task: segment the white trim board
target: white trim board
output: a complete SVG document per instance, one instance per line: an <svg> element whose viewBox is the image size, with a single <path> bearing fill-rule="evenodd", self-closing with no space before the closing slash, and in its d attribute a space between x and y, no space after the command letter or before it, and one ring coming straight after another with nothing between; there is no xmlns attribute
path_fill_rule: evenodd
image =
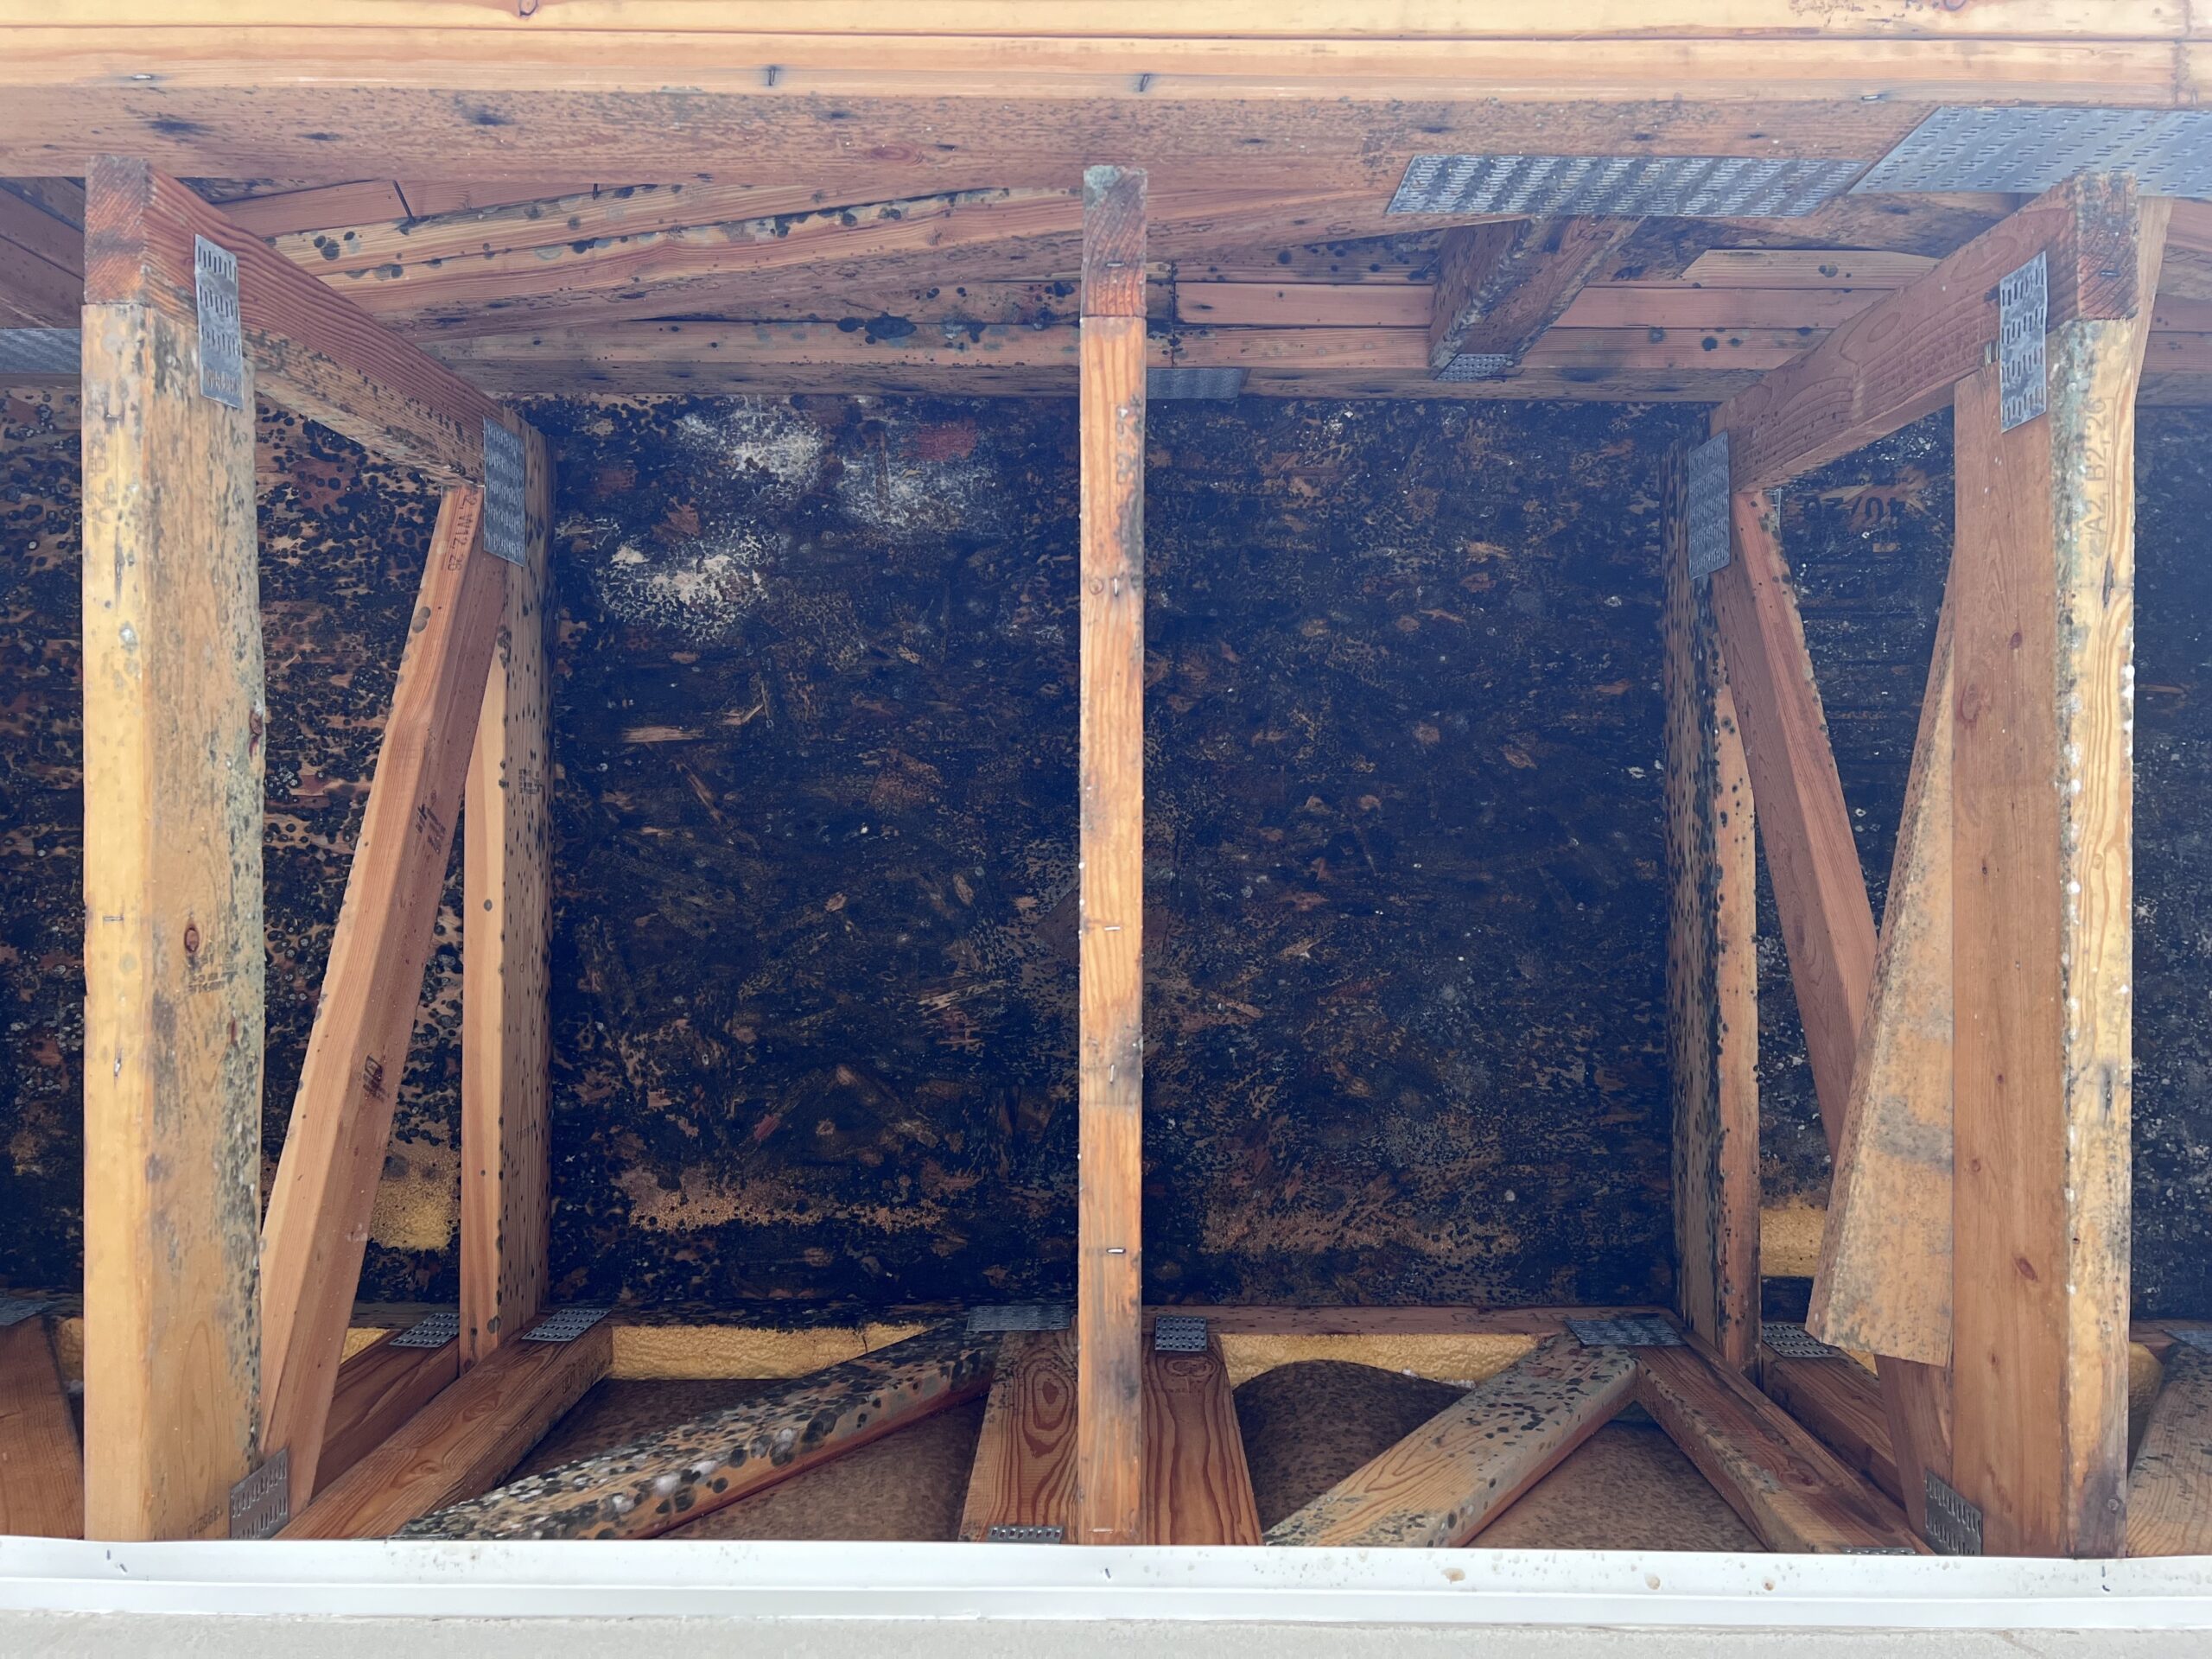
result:
<svg viewBox="0 0 2212 1659"><path fill-rule="evenodd" d="M1156 1619L1593 1626L2000 1630L2212 1629L2212 1557L2101 1562L1978 1559L1512 1550L1417 1551L1232 1548L1092 1548L1012 1545L698 1541L474 1543L438 1541L114 1543L0 1537L0 1611L477 1618L696 1617L808 1619Z"/></svg>

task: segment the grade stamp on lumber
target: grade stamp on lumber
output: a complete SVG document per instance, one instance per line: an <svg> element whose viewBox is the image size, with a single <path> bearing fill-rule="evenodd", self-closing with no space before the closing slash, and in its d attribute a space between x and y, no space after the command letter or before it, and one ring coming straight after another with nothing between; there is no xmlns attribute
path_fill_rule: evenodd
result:
<svg viewBox="0 0 2212 1659"><path fill-rule="evenodd" d="M1628 1350L1583 1347L1569 1338L1548 1340L1524 1358L1485 1382L1306 1506L1269 1529L1263 1541L1270 1545L1451 1548L1465 1543L1629 1402L1637 1385L1637 1357Z"/></svg>
<svg viewBox="0 0 2212 1659"><path fill-rule="evenodd" d="M989 1385L1000 1339L949 1325L799 1379L757 1400L715 1412L597 1457L583 1459L447 1507L404 1528L402 1536L461 1539L646 1538L655 1536L920 1418L979 1395Z"/></svg>

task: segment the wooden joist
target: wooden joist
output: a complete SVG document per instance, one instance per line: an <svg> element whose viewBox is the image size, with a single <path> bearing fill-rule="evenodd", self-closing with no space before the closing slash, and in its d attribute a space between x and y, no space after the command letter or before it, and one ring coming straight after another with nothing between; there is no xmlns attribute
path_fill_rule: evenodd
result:
<svg viewBox="0 0 2212 1659"><path fill-rule="evenodd" d="M2113 319L2052 309L2047 415L2002 430L1999 370L1992 365L1957 389L1953 853L1955 923L1954 1288L1955 1486L1981 1510L1991 1553L2108 1556L2124 1546L2128 1352L2134 397L2150 319L2147 303ZM2133 296L2154 292L2164 230L2164 206L2112 192L2126 267L2113 286Z"/></svg>
<svg viewBox="0 0 2212 1659"><path fill-rule="evenodd" d="M623 1446L454 1503L406 1528L404 1536L456 1539L645 1538L657 1535L938 1410L975 1397L989 1387L1000 1338L948 1325L792 1382L786 1387ZM462 1388L530 1343L509 1344L456 1385Z"/></svg>
<svg viewBox="0 0 2212 1659"><path fill-rule="evenodd" d="M2212 1353L2177 1343L2165 1357L2159 1390L2152 1403L2147 1426L2128 1475L2126 1553L2131 1556L2196 1555L2212 1554Z"/></svg>
<svg viewBox="0 0 2212 1659"><path fill-rule="evenodd" d="M1882 1389L1876 1375L1845 1354L1813 1357L1782 1355L1764 1342L1759 1351L1758 1376L1760 1389L1813 1433L1837 1458L1864 1476L1893 1502L1903 1502Z"/></svg>
<svg viewBox="0 0 2212 1659"><path fill-rule="evenodd" d="M1634 219L1571 218L1495 222L1446 231L1440 250L1428 343L1428 365L1441 373L1462 356L1518 362L1638 226Z"/></svg>
<svg viewBox="0 0 2212 1659"><path fill-rule="evenodd" d="M1310 1503L1268 1529L1267 1544L1452 1548L1465 1543L1629 1402L1637 1386L1638 1366L1631 1350L1585 1347L1571 1337L1550 1338L1526 1357L1483 1383Z"/></svg>
<svg viewBox="0 0 2212 1659"><path fill-rule="evenodd" d="M1942 610L1895 847L1872 986L1835 1158L1808 1326L1816 1337L1840 1346L1943 1367L1951 1357L1952 1232L1952 611L1948 600Z"/></svg>
<svg viewBox="0 0 2212 1659"><path fill-rule="evenodd" d="M232 1486L260 1461L258 1245L265 965L262 864L266 721L256 533L254 374L246 365L239 410L200 394L195 323L145 293L105 292L83 308L83 642L86 1063L84 1068L86 1533L98 1539L219 1536ZM114 259L149 264L157 257L116 191L92 191L92 233Z"/></svg>
<svg viewBox="0 0 2212 1659"><path fill-rule="evenodd" d="M506 572L505 600L470 762L462 823L464 838L460 1247L460 1308L463 1359L473 1364L534 1318L547 1294L550 1200L549 1129L550 1051L548 1000L551 890L550 690L546 655L547 556L553 503L551 466L542 435L528 429L524 435L524 563Z"/></svg>
<svg viewBox="0 0 2212 1659"><path fill-rule="evenodd" d="M1144 1541L1154 1545L1258 1545L1261 1532L1239 1423L1218 1338L1211 1335L1203 1352L1175 1352L1148 1349L1144 1357Z"/></svg>
<svg viewBox="0 0 2212 1659"><path fill-rule="evenodd" d="M84 1536L86 1517L84 1471L78 1435L44 1319L34 1315L0 1330L0 1535L74 1538Z"/></svg>
<svg viewBox="0 0 2212 1659"><path fill-rule="evenodd" d="M264 1224L261 1262L263 1440L270 1452L289 1446L294 1491L310 1493L421 991L487 674L505 602L507 565L482 547L480 491L459 485L447 490L435 528L296 1097Z"/></svg>
<svg viewBox="0 0 2212 1659"><path fill-rule="evenodd" d="M262 395L365 446L443 481L482 480L482 425L488 418L519 428L513 417L448 370L389 332L175 180L137 160L98 156L86 182L93 217L84 250L86 303L140 303L182 323L194 320L194 237L205 237L237 257L240 327Z"/></svg>
<svg viewBox="0 0 2212 1659"><path fill-rule="evenodd" d="M0 327L77 327L84 299L81 232L33 197L0 185Z"/></svg>
<svg viewBox="0 0 2212 1659"><path fill-rule="evenodd" d="M1897 1510L1750 1383L1687 1346L1634 1351L1637 1398L1770 1550L1786 1553L1831 1553L1865 1548L1917 1548L1912 1532Z"/></svg>
<svg viewBox="0 0 2212 1659"><path fill-rule="evenodd" d="M458 1338L434 1348L397 1346L391 1338L397 1332L381 1338L346 1359L340 1369L318 1466L317 1483L326 1489L362 1459L382 1445L459 1376L461 1348ZM295 1489L296 1508L307 1497Z"/></svg>
<svg viewBox="0 0 2212 1659"><path fill-rule="evenodd" d="M2054 329L2074 319L2126 319L2137 315L2139 293L2135 252L2135 190L2124 178L2080 178L2047 193L1946 257L1916 282L1844 323L1802 360L1731 400L1715 415L1714 426L1731 432L1732 478L1738 491L1766 490L1946 405L1956 384L1980 368L1999 333L1998 286L2002 279L2041 251L2048 256L2049 318Z"/></svg>
<svg viewBox="0 0 2212 1659"><path fill-rule="evenodd" d="M1001 1338L957 1535L969 1541L988 1541L992 1527L1059 1529L1064 1539L1072 1534L1077 1373L1072 1332L1010 1333Z"/></svg>
<svg viewBox="0 0 2212 1659"><path fill-rule="evenodd" d="M1144 1440L1141 1291L1143 1005L1145 301L1146 175L1104 166L1085 172L1080 396L1080 737L1079 741L1080 889L1078 1049L1077 1368L1076 1543L1122 1544L1141 1542Z"/></svg>
<svg viewBox="0 0 2212 1659"><path fill-rule="evenodd" d="M342 1475L327 1484L280 1535L286 1539L379 1538L391 1535L418 1517L484 1491L512 1470L556 1421L607 1373L613 1334L603 1320L569 1342L511 1341L441 1391Z"/></svg>

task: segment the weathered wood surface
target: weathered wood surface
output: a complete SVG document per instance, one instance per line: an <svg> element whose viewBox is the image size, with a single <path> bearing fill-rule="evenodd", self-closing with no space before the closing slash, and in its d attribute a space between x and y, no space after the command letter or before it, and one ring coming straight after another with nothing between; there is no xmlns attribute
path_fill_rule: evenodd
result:
<svg viewBox="0 0 2212 1659"><path fill-rule="evenodd" d="M1830 1553L1866 1548L1919 1548L1902 1513L1750 1383L1687 1347L1636 1350L1637 1398L1770 1549L1785 1553Z"/></svg>
<svg viewBox="0 0 2212 1659"><path fill-rule="evenodd" d="M0 1535L75 1538L84 1536L86 1518L84 1465L77 1429L62 1383L45 1319L35 1315L0 1330Z"/></svg>
<svg viewBox="0 0 2212 1659"><path fill-rule="evenodd" d="M1939 621L1885 900L1866 1020L1860 1032L1807 1324L1815 1336L1841 1346L1943 1367L1951 1358L1952 1236L1952 969L1951 793L1953 674L1952 628L1948 605Z"/></svg>
<svg viewBox="0 0 2212 1659"><path fill-rule="evenodd" d="M98 1538L175 1538L222 1535L230 1488L260 1459L258 1253L264 978L262 794L267 710L258 599L251 367L243 411L199 395L196 328L151 303L125 299L85 307L83 467L84 1046L86 1532ZM95 193L92 224L118 250L130 246L133 228Z"/></svg>
<svg viewBox="0 0 2212 1659"><path fill-rule="evenodd" d="M1261 1532L1240 1426L1218 1338L1211 1336L1205 1352L1164 1352L1147 1347L1143 1357L1143 1541L1156 1545L1258 1545Z"/></svg>
<svg viewBox="0 0 2212 1659"><path fill-rule="evenodd" d="M73 226L36 202L6 189L0 189L0 327L77 327L83 302L82 237Z"/></svg>
<svg viewBox="0 0 2212 1659"><path fill-rule="evenodd" d="M1954 814L1955 1007L1954 1326L1956 1487L1984 1510L1985 1540L1993 1553L2115 1554L2125 1545L2129 1220L2133 645L2134 393L2149 324L2147 308L2135 319L2059 322L2050 336L2050 415L2002 432L1995 366L1961 384L1954 416L1958 447ZM2129 264L2130 290L2154 291L2165 221L2158 206L2144 211Z"/></svg>
<svg viewBox="0 0 2212 1659"><path fill-rule="evenodd" d="M2177 1343L2164 1361L2164 1373L2140 1446L2128 1471L2126 1552L2129 1556L2199 1555L2212 1553L2212 1355Z"/></svg>
<svg viewBox="0 0 2212 1659"><path fill-rule="evenodd" d="M989 1385L1001 1338L995 1335L969 1336L962 1325L947 1325L791 1382L745 1404L716 1412L613 1451L454 1503L407 1527L403 1535L454 1539L652 1537L938 1409L980 1395Z"/></svg>
<svg viewBox="0 0 2212 1659"><path fill-rule="evenodd" d="M1669 906L1668 928L1668 1045L1674 1112L1673 1185L1679 1309L1685 1322L1730 1363L1743 1368L1752 1358L1758 1324L1759 1136L1758 966L1754 944L1755 833L1752 794L1712 604L1711 584L1689 576L1682 455L1677 451L1666 461L1663 685L1666 700L1666 811Z"/></svg>
<svg viewBox="0 0 2212 1659"><path fill-rule="evenodd" d="M1072 1528L1077 1378L1072 1332L1011 1333L1001 1338L957 1534L967 1541L985 1541L993 1525L1060 1527L1065 1536Z"/></svg>
<svg viewBox="0 0 2212 1659"><path fill-rule="evenodd" d="M1638 220L1582 218L1510 221L1446 231L1440 251L1433 312L1429 321L1429 365L1440 372L1460 353L1500 356L1518 361L1635 232Z"/></svg>
<svg viewBox="0 0 2212 1659"><path fill-rule="evenodd" d="M552 891L550 702L546 657L547 562L555 486L543 436L524 432L524 563L506 571L505 603L469 766L464 813L460 1247L461 1347L468 1363L481 1358L534 1317L545 1300L549 1273L550 1052L549 996Z"/></svg>
<svg viewBox="0 0 2212 1659"><path fill-rule="evenodd" d="M404 1075L497 631L503 615L507 566L482 549L482 492L457 486L448 490L418 590L416 615L403 659L299 1086L262 1230L263 1436L268 1448L289 1447L295 1490L315 1491L315 1471L391 1135L397 1085Z"/></svg>
<svg viewBox="0 0 2212 1659"><path fill-rule="evenodd" d="M1480 1385L1334 1488L1268 1529L1264 1541L1271 1545L1453 1548L1465 1543L1629 1402L1637 1385L1637 1364L1633 1351L1584 1347L1571 1336L1551 1338L1526 1357Z"/></svg>
<svg viewBox="0 0 2212 1659"><path fill-rule="evenodd" d="M380 1538L393 1535L421 1516L482 1492L507 1474L558 1420L607 1373L613 1334L604 1321L568 1343L508 1342L442 1390L342 1476L325 1485L279 1535L287 1539Z"/></svg>
<svg viewBox="0 0 2212 1659"><path fill-rule="evenodd" d="M395 1346L388 1334L347 1357L340 1367L316 1476L319 1487L326 1488L367 1454L378 1448L460 1374L460 1346L457 1339L434 1349ZM295 1508L302 1507L308 1496L295 1491Z"/></svg>
<svg viewBox="0 0 2212 1659"><path fill-rule="evenodd" d="M1876 1375L1845 1355L1812 1358L1783 1357L1764 1344L1760 1350L1758 1377L1759 1388L1846 1464L1865 1476L1895 1503L1903 1499L1882 1390Z"/></svg>

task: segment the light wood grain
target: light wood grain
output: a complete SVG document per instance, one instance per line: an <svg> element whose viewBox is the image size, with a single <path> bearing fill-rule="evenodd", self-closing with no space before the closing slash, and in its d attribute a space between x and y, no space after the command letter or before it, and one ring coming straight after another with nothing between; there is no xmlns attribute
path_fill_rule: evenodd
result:
<svg viewBox="0 0 2212 1659"><path fill-rule="evenodd" d="M452 1503L478 1495L508 1473L567 1410L607 1373L612 1334L604 1321L569 1343L511 1342L447 1387L339 1478L328 1484L279 1535L287 1539L378 1538L392 1535L412 1521Z"/></svg>
<svg viewBox="0 0 2212 1659"><path fill-rule="evenodd" d="M1218 1338L1211 1336L1204 1352L1163 1352L1148 1348L1144 1356L1144 1541L1157 1545L1258 1545L1261 1531L1236 1411Z"/></svg>
<svg viewBox="0 0 2212 1659"><path fill-rule="evenodd" d="M1759 1205L1757 965L1754 940L1755 860L1753 797L1712 605L1710 583L1689 576L1683 456L1669 456L1666 474L1663 689L1666 700L1666 791L1669 912L1668 954L1669 1054L1674 1126L1672 1156L1680 1311L1685 1322L1730 1363L1742 1369L1751 1361L1759 1318Z"/></svg>
<svg viewBox="0 0 2212 1659"><path fill-rule="evenodd" d="M546 1296L549 1239L550 949L552 848L548 812L551 770L545 601L553 491L550 461L543 439L533 429L524 433L524 563L506 571L504 607L471 758L464 813L461 1157L460 1301L462 1361L473 1364L536 1317Z"/></svg>
<svg viewBox="0 0 2212 1659"><path fill-rule="evenodd" d="M0 1331L0 1535L76 1538L83 1536L86 1519L84 1469L78 1436L44 1319L32 1316Z"/></svg>
<svg viewBox="0 0 2212 1659"><path fill-rule="evenodd" d="M1759 1388L1842 1461L1864 1476L1895 1503L1902 1495L1882 1389L1875 1374L1844 1354L1814 1358L1783 1357L1763 1344L1759 1356Z"/></svg>
<svg viewBox="0 0 2212 1659"><path fill-rule="evenodd" d="M1145 179L1142 174L1099 168L1086 175L1080 414L1080 727L1079 1165L1077 1317L1078 1379L1076 1529L1071 1541L1106 1544L1141 1542L1144 1423L1141 1346L1143 1049L1144 338Z"/></svg>
<svg viewBox="0 0 2212 1659"><path fill-rule="evenodd" d="M1640 221L1630 219L1573 218L1500 222L1446 231L1440 248L1428 345L1429 365L1440 371L1460 353L1501 356L1518 361L1635 232Z"/></svg>
<svg viewBox="0 0 2212 1659"><path fill-rule="evenodd" d="M1628 1403L1637 1387L1637 1368L1630 1350L1585 1348L1572 1337L1551 1338L1527 1357L1491 1378L1310 1503L1268 1530L1268 1545L1453 1548L1465 1543Z"/></svg>
<svg viewBox="0 0 2212 1659"><path fill-rule="evenodd" d="M269 1448L289 1447L295 1491L311 1492L400 1083L404 1074L489 665L505 604L507 566L481 549L481 492L454 486L442 502L397 679L263 1231L263 1440Z"/></svg>
<svg viewBox="0 0 2212 1659"><path fill-rule="evenodd" d="M970 1542L985 1541L994 1525L1061 1527L1064 1536L1072 1533L1077 1379L1073 1332L1013 1332L1001 1338L957 1536Z"/></svg>
<svg viewBox="0 0 2212 1659"><path fill-rule="evenodd" d="M86 826L85 1352L87 1535L115 1539L217 1536L227 1529L227 1492L258 1460L258 1242L264 987L262 863L265 711L257 581L251 369L243 411L199 395L194 327L147 303L87 305L83 312L83 657ZM133 232L96 165L91 191L94 232L119 247Z"/></svg>
<svg viewBox="0 0 2212 1659"><path fill-rule="evenodd" d="M23 196L0 189L0 327L76 327L84 297L80 234L71 226Z"/></svg>
<svg viewBox="0 0 2212 1659"><path fill-rule="evenodd" d="M2152 1404L2147 1426L2128 1475L2126 1553L2131 1556L2212 1554L2212 1355L2177 1343L2165 1358L2160 1388Z"/></svg>
<svg viewBox="0 0 2212 1659"><path fill-rule="evenodd" d="M459 1375L461 1350L457 1338L434 1349L394 1346L393 1332L346 1358L340 1368L318 1468L317 1481L326 1488L385 1442Z"/></svg>
<svg viewBox="0 0 2212 1659"><path fill-rule="evenodd" d="M1637 1400L1770 1550L1789 1553L1834 1553L1853 1548L1919 1547L1898 1509L1836 1458L1774 1403L1726 1369L1713 1365L1690 1347L1636 1349Z"/></svg>

